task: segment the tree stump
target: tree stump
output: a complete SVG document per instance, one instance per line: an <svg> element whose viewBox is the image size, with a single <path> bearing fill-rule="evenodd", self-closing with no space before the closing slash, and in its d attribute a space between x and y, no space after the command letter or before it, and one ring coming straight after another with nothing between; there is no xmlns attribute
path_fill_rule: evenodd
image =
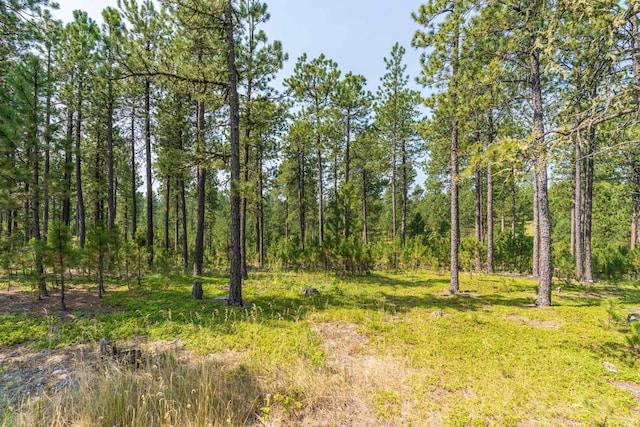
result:
<svg viewBox="0 0 640 427"><path fill-rule="evenodd" d="M195 280L193 285L191 294L191 298L199 300L203 300L203 294L202 281L200 280Z"/></svg>

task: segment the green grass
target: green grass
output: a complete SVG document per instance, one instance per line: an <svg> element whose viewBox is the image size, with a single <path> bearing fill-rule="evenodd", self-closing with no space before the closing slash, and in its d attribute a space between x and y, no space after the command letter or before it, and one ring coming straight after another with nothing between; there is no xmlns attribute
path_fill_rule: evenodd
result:
<svg viewBox="0 0 640 427"><path fill-rule="evenodd" d="M245 308L230 308L211 298L226 295L227 279L223 277L203 277L204 301L190 299L191 277L179 276L146 276L142 289L110 288L103 303L123 308L123 313L96 316L80 312L74 321L53 326L55 317L0 316L0 346L7 346L28 340L37 348L94 342L103 336L122 340L145 335L149 341L181 339L188 348L202 355L232 351L243 359L239 369L250 378L247 397L259 418L277 425L306 421L364 424L373 419L384 425L516 425L533 421L540 425L640 425L640 401L629 392L616 387L614 383L640 384L640 365L625 340L631 328L615 321L609 325L609 311L640 307L640 290L633 282L587 285L561 283L562 294L553 296L554 306L542 310L534 307L536 282L524 278L461 274L462 295L447 296L448 277L431 272L381 274L349 279L315 273L254 273L244 286ZM304 287L316 287L321 294L307 298L300 296ZM328 325L336 330L335 336L323 336L316 325ZM614 363L618 373L605 371L603 362ZM238 408L238 418L247 419L246 408ZM342 334L341 325L356 325ZM603 304L606 299L615 299L615 304Z"/></svg>

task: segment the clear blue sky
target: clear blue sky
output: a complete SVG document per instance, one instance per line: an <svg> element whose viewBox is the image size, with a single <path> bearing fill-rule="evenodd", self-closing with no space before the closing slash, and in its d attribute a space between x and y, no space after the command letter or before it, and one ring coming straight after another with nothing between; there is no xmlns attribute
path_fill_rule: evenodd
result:
<svg viewBox="0 0 640 427"><path fill-rule="evenodd" d="M323 53L329 58L337 62L340 70L344 73L349 71L366 76L368 83L368 89L375 92L385 71L383 57L389 56L393 43L398 42L406 47L407 52L405 59L412 86L424 93L424 89L413 82L419 71L419 53L410 46L411 39L418 27L411 17L411 13L419 8L421 0L266 0L272 19L263 27L270 40L280 40L290 57L279 77L279 81L291 74L298 57L306 52L311 59ZM101 23L100 12L107 6L117 7L117 0L58 0L61 9L54 14L64 21L72 20L72 10L79 9L87 11L91 17Z"/></svg>

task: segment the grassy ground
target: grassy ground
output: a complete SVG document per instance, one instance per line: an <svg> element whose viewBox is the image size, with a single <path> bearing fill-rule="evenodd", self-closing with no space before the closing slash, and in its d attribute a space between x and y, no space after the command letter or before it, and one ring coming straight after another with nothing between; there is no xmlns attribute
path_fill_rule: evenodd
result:
<svg viewBox="0 0 640 427"><path fill-rule="evenodd" d="M640 289L635 282L584 285L561 283L552 308L535 309L536 282L523 278L461 274L462 295L451 296L446 292L449 278L432 272L379 274L358 278L337 278L323 274L293 273L254 273L244 287L245 308L233 309L211 298L226 295L227 278L204 278L205 300L190 300L192 278L180 276L147 276L142 288L111 287L102 303L112 308L110 315L70 309L72 316L61 323L58 313L43 316L15 313L0 316L0 349L28 342L33 351L94 342L105 336L124 342L139 337L146 337L145 359L139 368L109 368L80 359L68 386L60 390L46 390L36 398L27 395L4 405L0 418L3 425L68 425L139 426L176 425L299 425L528 426L640 426L640 364L626 343L631 328L609 316L624 316L635 309L640 312ZM302 288L317 287L319 295L302 297ZM150 349L156 341L175 343L160 351ZM605 368L605 362L615 366L616 373Z"/></svg>

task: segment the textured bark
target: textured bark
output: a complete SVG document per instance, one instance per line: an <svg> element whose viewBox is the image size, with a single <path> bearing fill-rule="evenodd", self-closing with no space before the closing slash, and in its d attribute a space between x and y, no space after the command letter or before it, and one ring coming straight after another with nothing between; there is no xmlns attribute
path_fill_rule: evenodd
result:
<svg viewBox="0 0 640 427"><path fill-rule="evenodd" d="M258 260L260 269L264 266L265 257L264 234L264 188L263 157L262 144L260 146L257 158L257 176L258 180L257 185L257 201L256 224L256 251L258 255Z"/></svg>
<svg viewBox="0 0 640 427"><path fill-rule="evenodd" d="M459 60L460 26L459 17L456 17L453 45L452 74L451 79L453 87L449 89L453 92L451 94L453 115L451 123L451 148L450 161L451 173L450 186L451 208L450 269L450 285L449 290L452 294L459 292L459 276L458 255L460 240L459 222L458 177L458 121L457 114L458 106L457 79Z"/></svg>
<svg viewBox="0 0 640 427"><path fill-rule="evenodd" d="M458 121L455 115L452 120L451 143L451 154L450 158L451 168L451 181L450 186L451 208L451 231L450 266L451 274L449 291L456 294L459 290L458 259L458 253L460 236L459 227L458 183Z"/></svg>
<svg viewBox="0 0 640 427"><path fill-rule="evenodd" d="M252 93L253 80L251 75L252 69L247 70L248 75L247 90L245 126L245 132L243 144L243 160L242 164L243 176L243 183L248 184L249 180L250 148L252 125L251 121ZM248 279L246 245L247 209L247 198L244 187L241 196L240 219L241 264L241 273L243 279ZM253 25L250 28L250 45L253 46Z"/></svg>
<svg viewBox="0 0 640 427"><path fill-rule="evenodd" d="M539 260L540 241L539 236L539 221L538 192L538 183L534 170L534 183L533 216L533 243L532 266L532 273L533 277L538 278L539 276L540 265Z"/></svg>
<svg viewBox="0 0 640 427"><path fill-rule="evenodd" d="M593 198L594 176L594 160L596 136L596 131L592 128L589 132L588 152L586 154L586 178L584 209L584 245L585 249L584 254L585 258L584 281L591 283L594 281L592 267L592 246L591 242L592 236L592 218Z"/></svg>
<svg viewBox="0 0 640 427"><path fill-rule="evenodd" d="M490 161L487 166L487 227L487 273L494 273L494 228L493 195L493 181L492 164ZM493 112L489 109L488 118L488 145L490 148L494 141L494 129ZM504 230L504 223L503 221L502 229Z"/></svg>
<svg viewBox="0 0 640 427"><path fill-rule="evenodd" d="M133 107L131 115L131 155L130 159L131 177L131 231L132 229L131 236L134 240L137 230L137 168L136 164L135 123L136 113Z"/></svg>
<svg viewBox="0 0 640 427"><path fill-rule="evenodd" d="M51 44L47 44L47 56L46 75L47 82L45 112L45 128L44 135L45 153L43 177L43 219L42 223L43 239L47 240L50 211L49 189L50 185L50 156L52 140L51 114L52 112L52 81L51 58Z"/></svg>
<svg viewBox="0 0 640 427"><path fill-rule="evenodd" d="M116 214L115 190L114 167L113 136L113 121L114 107L112 82L109 80L108 84L107 117L107 133L106 137L107 141L107 158L108 180L108 208L107 231L111 233L114 230Z"/></svg>
<svg viewBox="0 0 640 427"><path fill-rule="evenodd" d="M65 158L63 178L64 182L65 191L62 202L62 220L66 226L69 226L71 221L71 189L72 183L71 172L73 168L72 159L72 145L74 125L73 109L69 106L67 106L67 124L65 146Z"/></svg>
<svg viewBox="0 0 640 427"><path fill-rule="evenodd" d="M391 182L392 220L392 238L395 243L397 228L397 157L396 150L395 133L394 129L394 139L392 143L392 169Z"/></svg>
<svg viewBox="0 0 640 427"><path fill-rule="evenodd" d="M480 248L482 244L482 203L482 180L481 171L478 164L476 165L475 172L475 241L476 245L474 251L476 265L475 266L476 271L482 271L482 260Z"/></svg>
<svg viewBox="0 0 640 427"><path fill-rule="evenodd" d="M197 212L196 231L194 253L194 258L193 275L197 276L202 275L203 270L204 248L205 203L206 195L206 179L207 171L202 161L199 160L197 170ZM197 152L201 154L204 150L204 100L199 100L197 104Z"/></svg>
<svg viewBox="0 0 640 427"><path fill-rule="evenodd" d="M188 269L188 247L187 224L186 199L185 183L184 179L181 179L180 184L181 211L182 237L182 262L185 273Z"/></svg>
<svg viewBox="0 0 640 427"><path fill-rule="evenodd" d="M39 179L40 171L39 167L40 163L40 154L39 133L38 128L39 124L38 120L40 113L39 109L40 105L38 101L39 97L39 80L38 67L33 77L33 99L34 105L32 106L33 122L33 132L31 136L33 146L32 151L33 184L32 189L32 201L31 205L32 211L32 236L37 242L41 242L40 221L40 190ZM38 298L48 295L44 273L42 254L40 250L35 250L35 257L38 291L39 289Z"/></svg>
<svg viewBox="0 0 640 427"><path fill-rule="evenodd" d="M401 143L401 193L401 243L403 247L406 241L407 223L408 197L408 183L407 160L407 152L406 142L404 139Z"/></svg>
<svg viewBox="0 0 640 427"><path fill-rule="evenodd" d="M152 163L151 140L151 107L150 103L151 91L151 82L146 78L144 95L145 101L145 142L146 164L146 194L147 228L147 238L148 264L151 268L154 258L154 234L153 211L153 198L152 175Z"/></svg>
<svg viewBox="0 0 640 427"><path fill-rule="evenodd" d="M225 10L228 78L230 125L231 160L231 249L230 294L228 304L234 306L242 306L242 279L240 249L241 245L240 238L240 195L237 187L240 180L240 149L239 126L239 102L237 88L237 71L235 61L235 49L232 5L230 1L226 5Z"/></svg>
<svg viewBox="0 0 640 427"><path fill-rule="evenodd" d="M580 138L576 138L575 144L574 175L574 190L573 223L573 232L574 252L576 267L576 279L580 281L583 277L584 248L583 243L583 221L582 208L583 204L582 195L582 166L583 162Z"/></svg>
<svg viewBox="0 0 640 427"><path fill-rule="evenodd" d="M83 83L84 79L82 76L79 81L75 133L75 164L76 182L77 204L77 214L76 219L78 223L79 241L80 248L84 247L86 236L85 207L83 195L81 165L81 129L83 117L82 113L83 101Z"/></svg>
<svg viewBox="0 0 640 427"><path fill-rule="evenodd" d="M533 122L538 150L535 159L535 168L536 196L538 215L538 227L537 232L538 236L538 270L539 280L537 306L551 306L552 271L551 246L551 225L548 198L546 148L544 134L544 124L540 67L540 52L536 45L536 38L532 37L532 50L530 58L530 70L533 111Z"/></svg>

